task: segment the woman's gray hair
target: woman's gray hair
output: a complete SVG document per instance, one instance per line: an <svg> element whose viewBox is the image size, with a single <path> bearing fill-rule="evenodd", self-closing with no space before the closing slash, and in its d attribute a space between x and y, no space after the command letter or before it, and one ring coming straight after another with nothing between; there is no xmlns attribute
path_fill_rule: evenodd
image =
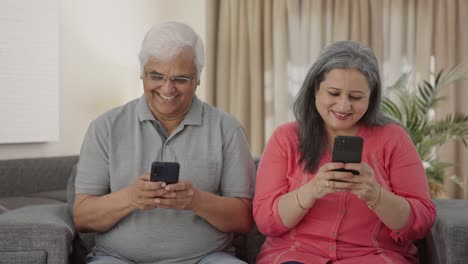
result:
<svg viewBox="0 0 468 264"><path fill-rule="evenodd" d="M139 55L141 75L143 76L144 72L144 67L148 62L151 59L166 61L176 57L183 49L188 47L193 49L194 53L194 65L197 71L197 80L199 80L204 66L204 49L203 42L199 35L189 26L183 23L171 21L153 26L146 35L143 41Z"/></svg>
<svg viewBox="0 0 468 264"><path fill-rule="evenodd" d="M382 88L378 62L372 50L368 47L358 42L352 41L339 41L329 45L322 49L319 57L311 67L299 92L293 105L293 111L299 126L299 150L301 153L301 162L305 163L305 169L311 172L316 170L321 157L328 145L327 136L324 123L316 107L315 98L316 91L317 91L329 72L334 69L355 69L362 73L369 85L370 93L368 109L359 122L369 126L380 126L394 122L381 112L380 107Z"/></svg>

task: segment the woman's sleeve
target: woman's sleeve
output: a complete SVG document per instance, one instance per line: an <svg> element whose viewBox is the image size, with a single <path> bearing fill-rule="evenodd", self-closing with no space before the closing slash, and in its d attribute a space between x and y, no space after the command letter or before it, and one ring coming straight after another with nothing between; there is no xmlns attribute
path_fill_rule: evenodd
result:
<svg viewBox="0 0 468 264"><path fill-rule="evenodd" d="M425 237L429 231L435 219L436 211L435 206L431 199L429 194L427 178L421 160L413 143L410 138L404 130L400 129L399 136L397 142L392 150L390 164L390 182L392 191L396 194L406 199L410 206L410 214L406 226L399 230L390 230L392 238L397 242L401 240L411 241Z"/></svg>
<svg viewBox="0 0 468 264"><path fill-rule="evenodd" d="M289 230L282 222L278 213L278 203L280 196L288 192L288 182L286 177L289 163L287 150L289 145L288 140L288 127L283 126L276 129L268 142L259 164L257 172L255 188L255 195L253 203L254 218L260 232L268 236L277 236L283 234Z"/></svg>

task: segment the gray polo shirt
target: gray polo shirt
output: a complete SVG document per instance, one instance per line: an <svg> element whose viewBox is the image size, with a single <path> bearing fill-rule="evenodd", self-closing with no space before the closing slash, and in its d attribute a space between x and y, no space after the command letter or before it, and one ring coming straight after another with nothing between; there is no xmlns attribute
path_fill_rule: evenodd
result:
<svg viewBox="0 0 468 264"><path fill-rule="evenodd" d="M91 123L84 140L81 151L76 180L76 193L103 195L119 190L133 183L137 177L150 171L152 161L176 161L180 163L180 180L191 180L195 188L224 196L252 198L254 193L254 179L255 169L243 128L232 116L205 103L194 97L191 108L177 129L168 137L149 109L145 95L122 106L105 113ZM214 251L228 250L233 235L221 232L189 210L157 209L145 211L135 210L124 218L111 229L104 233L97 234L95 252L99 255L109 255L141 263L195 263L206 254Z"/></svg>

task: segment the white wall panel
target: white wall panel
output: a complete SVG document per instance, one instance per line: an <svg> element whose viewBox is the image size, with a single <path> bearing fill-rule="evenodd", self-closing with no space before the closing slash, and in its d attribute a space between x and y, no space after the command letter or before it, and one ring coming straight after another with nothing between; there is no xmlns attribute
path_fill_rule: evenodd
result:
<svg viewBox="0 0 468 264"><path fill-rule="evenodd" d="M5 0L0 0L0 143L23 143L55 141L59 140L59 107L58 94L59 72L58 68L59 54L59 13L58 0L17 0L13 1Z"/></svg>

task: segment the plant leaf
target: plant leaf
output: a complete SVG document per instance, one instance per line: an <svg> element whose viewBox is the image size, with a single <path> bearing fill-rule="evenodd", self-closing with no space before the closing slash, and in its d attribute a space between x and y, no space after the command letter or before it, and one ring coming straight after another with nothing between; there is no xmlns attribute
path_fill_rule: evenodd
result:
<svg viewBox="0 0 468 264"><path fill-rule="evenodd" d="M437 73L434 84L424 81L417 85L417 89L411 88L409 83L410 73L403 73L396 83L386 88L386 95L382 99L381 109L386 114L404 126L416 147L419 155L426 166L426 174L429 182L434 182L439 184L443 183L445 176L445 169L455 164L442 162L438 159L435 148L441 146L450 141L456 140L463 143L465 147L468 147L468 114L462 113L451 113L439 119L435 119L428 114L440 103L447 98L438 95L439 91L443 88L458 80L468 79L468 64L463 64L446 71L442 70Z"/></svg>

